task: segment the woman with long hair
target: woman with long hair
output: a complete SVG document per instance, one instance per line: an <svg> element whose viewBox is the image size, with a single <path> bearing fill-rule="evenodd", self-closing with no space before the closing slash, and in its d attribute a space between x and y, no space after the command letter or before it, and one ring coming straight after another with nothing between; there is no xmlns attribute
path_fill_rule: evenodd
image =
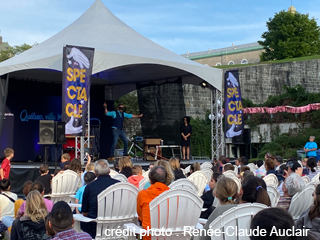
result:
<svg viewBox="0 0 320 240"><path fill-rule="evenodd" d="M132 169L133 165L129 157L128 156L124 156L120 158L119 163L119 167L120 173L125 175L127 178L133 175L132 173Z"/></svg>
<svg viewBox="0 0 320 240"><path fill-rule="evenodd" d="M209 228L209 224L226 211L233 207L238 206L234 199L237 199L238 195L238 187L236 183L233 179L223 176L219 176L218 179L217 183L215 185L214 194L216 198L218 198L220 204L221 205L216 208L213 211L210 215L207 222L204 227L205 228L207 232ZM200 236L200 240L209 240L212 238L209 236Z"/></svg>
<svg viewBox="0 0 320 240"><path fill-rule="evenodd" d="M317 170L317 162L316 158L312 157L310 157L309 159L308 157L307 164L307 168L308 170L306 175L309 177L310 181L311 181L314 176L316 176L319 172L319 170Z"/></svg>
<svg viewBox="0 0 320 240"><path fill-rule="evenodd" d="M183 172L180 168L180 163L178 158L174 157L170 158L169 162L173 170L175 178L174 180L177 180L182 178L186 178Z"/></svg>
<svg viewBox="0 0 320 240"><path fill-rule="evenodd" d="M82 173L82 169L81 160L77 158L76 158L72 159L72 160L70 164L70 168L69 169L77 173L79 176L80 177Z"/></svg>
<svg viewBox="0 0 320 240"><path fill-rule="evenodd" d="M183 122L180 127L181 138L183 157L183 159L185 159L189 160L190 158L190 137L192 133L192 127L190 124L190 117L187 116L183 118ZM187 159L186 157L187 155Z"/></svg>
<svg viewBox="0 0 320 240"><path fill-rule="evenodd" d="M311 233L316 239L320 239L320 183L316 188L313 194L313 205L305 212L304 212L296 222L296 227L300 229L309 229L309 233Z"/></svg>
<svg viewBox="0 0 320 240"><path fill-rule="evenodd" d="M48 212L42 196L37 190L29 192L26 200L25 215L19 219L17 219L13 222L11 232L11 239L37 240L48 239L52 239L46 233L45 223L45 219L48 214Z"/></svg>

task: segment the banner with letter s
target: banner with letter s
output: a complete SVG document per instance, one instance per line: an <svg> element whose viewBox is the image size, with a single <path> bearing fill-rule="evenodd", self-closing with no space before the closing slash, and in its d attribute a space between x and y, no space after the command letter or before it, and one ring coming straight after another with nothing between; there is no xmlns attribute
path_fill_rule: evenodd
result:
<svg viewBox="0 0 320 240"><path fill-rule="evenodd" d="M84 136L86 131L86 122L88 114L88 102L90 94L91 80L92 69L93 65L94 49L92 48L74 46L66 45L63 49L63 63L62 96L62 121L66 123L65 128L65 133L76 136Z"/></svg>
<svg viewBox="0 0 320 240"><path fill-rule="evenodd" d="M225 74L224 98L225 102L224 112L225 124L225 134L227 138L231 138L235 137L242 139L244 130L243 110L241 93L240 86L238 70L234 70L232 71L227 71Z"/></svg>

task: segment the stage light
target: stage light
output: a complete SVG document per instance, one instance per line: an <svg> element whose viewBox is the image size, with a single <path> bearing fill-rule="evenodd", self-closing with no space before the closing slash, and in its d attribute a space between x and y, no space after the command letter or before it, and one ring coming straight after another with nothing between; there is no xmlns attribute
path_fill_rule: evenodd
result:
<svg viewBox="0 0 320 240"><path fill-rule="evenodd" d="M207 83L204 81L202 81L200 85L202 88L206 88L207 87Z"/></svg>

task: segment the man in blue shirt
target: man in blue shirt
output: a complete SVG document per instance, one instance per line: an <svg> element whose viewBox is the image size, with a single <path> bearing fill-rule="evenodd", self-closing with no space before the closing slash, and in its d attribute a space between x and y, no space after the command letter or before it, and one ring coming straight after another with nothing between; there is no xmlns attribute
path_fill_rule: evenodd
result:
<svg viewBox="0 0 320 240"><path fill-rule="evenodd" d="M315 157L317 156L316 152L317 148L317 144L314 142L315 138L314 136L310 136L309 141L310 142L307 142L304 148L304 150L306 153L306 157Z"/></svg>
<svg viewBox="0 0 320 240"><path fill-rule="evenodd" d="M124 144L123 155L126 156L128 155L127 151L128 145L128 139L124 131L123 130L123 126L124 118L140 118L144 115L143 114L137 115L129 114L124 112L124 106L121 104L119 104L116 111L108 111L107 109L107 105L108 104L104 103L105 115L113 118L113 125L112 129L113 135L113 143L110 152L110 159L114 159L114 153L116 145L118 141L119 136L120 138Z"/></svg>

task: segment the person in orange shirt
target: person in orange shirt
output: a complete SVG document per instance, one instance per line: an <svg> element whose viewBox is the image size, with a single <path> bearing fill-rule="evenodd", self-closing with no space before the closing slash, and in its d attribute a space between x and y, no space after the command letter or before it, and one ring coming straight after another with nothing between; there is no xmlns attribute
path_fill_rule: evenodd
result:
<svg viewBox="0 0 320 240"><path fill-rule="evenodd" d="M150 217L150 212L149 203L155 198L165 191L169 190L169 187L165 184L167 176L167 172L164 168L159 166L155 166L150 170L149 174L149 178L151 185L148 189L143 190L139 192L137 199L137 211L138 217L141 222L144 229L151 228ZM143 240L150 240L152 236L145 236L144 235Z"/></svg>
<svg viewBox="0 0 320 240"><path fill-rule="evenodd" d="M134 185L138 188L139 188L139 183L144 177L142 175L142 167L139 165L134 165L132 168L132 173L133 175L129 177L128 178L128 182Z"/></svg>

